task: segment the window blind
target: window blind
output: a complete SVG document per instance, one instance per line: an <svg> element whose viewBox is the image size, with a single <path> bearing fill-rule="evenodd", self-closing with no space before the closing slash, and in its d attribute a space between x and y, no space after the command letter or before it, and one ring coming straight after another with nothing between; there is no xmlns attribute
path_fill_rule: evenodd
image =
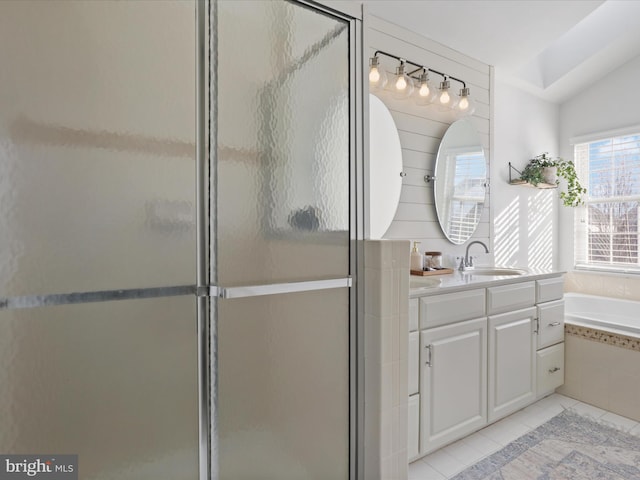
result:
<svg viewBox="0 0 640 480"><path fill-rule="evenodd" d="M586 187L585 205L577 208L575 217L574 242L575 262L576 268L587 268L640 273L638 218L640 214L640 134L620 136L586 143L576 144L574 148L574 158L579 177Z"/></svg>

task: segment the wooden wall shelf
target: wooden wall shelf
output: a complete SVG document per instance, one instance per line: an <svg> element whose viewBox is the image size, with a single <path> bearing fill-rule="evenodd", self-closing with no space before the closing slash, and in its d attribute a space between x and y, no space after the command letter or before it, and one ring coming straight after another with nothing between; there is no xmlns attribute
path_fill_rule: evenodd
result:
<svg viewBox="0 0 640 480"><path fill-rule="evenodd" d="M521 175L521 173L519 170L512 166L511 162L509 162L509 184L513 185L524 186L540 189L554 189L558 187L558 184L540 183L534 185L526 181L519 179L512 179L512 169L516 172Z"/></svg>

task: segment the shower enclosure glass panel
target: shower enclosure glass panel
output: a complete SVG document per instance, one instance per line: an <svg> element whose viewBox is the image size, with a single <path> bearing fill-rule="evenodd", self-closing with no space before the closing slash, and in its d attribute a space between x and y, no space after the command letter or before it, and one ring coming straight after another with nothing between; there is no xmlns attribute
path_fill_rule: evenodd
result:
<svg viewBox="0 0 640 480"><path fill-rule="evenodd" d="M258 286L242 292L263 292L274 284L332 279L345 279L350 276L351 237L350 224L350 145L353 128L350 123L352 70L349 23L303 4L281 1L219 1L215 13L216 50L217 116L214 120L216 189L215 260L217 286L232 293L237 286ZM252 478L277 479L346 479L349 475L349 341L351 294L344 281L339 288L217 300L217 413L219 469L221 479Z"/></svg>
<svg viewBox="0 0 640 480"><path fill-rule="evenodd" d="M219 1L217 26L218 42L218 184L218 283L222 285L292 281L318 277L345 277L349 272L349 91L348 24L296 4L282 1L266 2L259 1Z"/></svg>
<svg viewBox="0 0 640 480"><path fill-rule="evenodd" d="M194 173L195 169L195 10L193 2L143 2L53 1L0 1L0 59L0 239L0 296L60 293L187 284L194 283L195 257Z"/></svg>
<svg viewBox="0 0 640 480"><path fill-rule="evenodd" d="M195 303L192 296L107 302L0 311L0 453L5 454L78 454L81 479L94 480L118 478L144 480L167 478L179 480L195 480L197 476L197 378L195 365L196 351L194 336Z"/></svg>
<svg viewBox="0 0 640 480"><path fill-rule="evenodd" d="M85 480L120 479L153 480L163 478L194 480L198 477L198 378L196 298L195 151L196 8L194 2L28 0L0 2L0 254L0 454L78 454L79 478Z"/></svg>
<svg viewBox="0 0 640 480"><path fill-rule="evenodd" d="M349 305L348 290L344 288L310 292L225 300L219 301L219 411L220 479L252 478L275 479L326 479L347 478L349 445L348 387L348 325Z"/></svg>

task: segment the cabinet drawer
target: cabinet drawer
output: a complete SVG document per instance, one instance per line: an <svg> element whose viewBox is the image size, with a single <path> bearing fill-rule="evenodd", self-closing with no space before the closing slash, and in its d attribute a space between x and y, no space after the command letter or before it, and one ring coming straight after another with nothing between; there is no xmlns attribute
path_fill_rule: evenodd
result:
<svg viewBox="0 0 640 480"><path fill-rule="evenodd" d="M409 334L408 351L408 394L411 395L418 393L419 379L419 332L416 331Z"/></svg>
<svg viewBox="0 0 640 480"><path fill-rule="evenodd" d="M408 460L411 461L417 457L419 453L419 416L420 396L417 394L409 397L408 406Z"/></svg>
<svg viewBox="0 0 640 480"><path fill-rule="evenodd" d="M485 316L485 289L476 289L467 291L423 297L420 298L420 328L422 329L434 327Z"/></svg>
<svg viewBox="0 0 640 480"><path fill-rule="evenodd" d="M510 311L534 306L535 302L535 281L519 283L487 288L487 307L489 315L493 314L504 313Z"/></svg>
<svg viewBox="0 0 640 480"><path fill-rule="evenodd" d="M538 349L546 347L564 341L564 300L557 300L559 301L549 302L538 305L537 309L538 321Z"/></svg>
<svg viewBox="0 0 640 480"><path fill-rule="evenodd" d="M537 396L541 396L551 392L564 383L564 342L556 345L537 351Z"/></svg>
<svg viewBox="0 0 640 480"><path fill-rule="evenodd" d="M419 311L418 302L418 298L409 299L409 315L408 324L410 332L418 330L418 323L419 325L418 319Z"/></svg>
<svg viewBox="0 0 640 480"><path fill-rule="evenodd" d="M562 299L564 286L564 277L556 277L558 278L553 278L538 280L536 282L536 303L539 303Z"/></svg>

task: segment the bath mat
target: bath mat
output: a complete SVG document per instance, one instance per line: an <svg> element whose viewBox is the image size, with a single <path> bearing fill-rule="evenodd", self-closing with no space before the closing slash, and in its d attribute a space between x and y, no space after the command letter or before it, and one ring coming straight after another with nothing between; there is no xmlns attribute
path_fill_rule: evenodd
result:
<svg viewBox="0 0 640 480"><path fill-rule="evenodd" d="M596 479L617 480L640 479L640 438L603 424L569 410L565 410L538 428L512 442L502 449L466 469L452 478L456 480L592 480Z"/></svg>

